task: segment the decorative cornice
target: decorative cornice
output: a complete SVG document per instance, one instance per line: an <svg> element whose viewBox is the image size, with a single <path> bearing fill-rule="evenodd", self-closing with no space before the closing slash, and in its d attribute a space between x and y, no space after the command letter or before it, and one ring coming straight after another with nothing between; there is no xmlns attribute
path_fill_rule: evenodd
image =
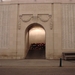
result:
<svg viewBox="0 0 75 75"><path fill-rule="evenodd" d="M0 3L38 3L36 4L41 3L75 3L75 0L13 0L9 1L1 1Z"/></svg>

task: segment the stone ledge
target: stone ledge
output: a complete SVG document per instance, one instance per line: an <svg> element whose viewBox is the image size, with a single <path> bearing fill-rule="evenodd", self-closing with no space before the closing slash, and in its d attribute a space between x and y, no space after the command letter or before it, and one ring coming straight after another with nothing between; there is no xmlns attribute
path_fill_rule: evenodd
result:
<svg viewBox="0 0 75 75"><path fill-rule="evenodd" d="M10 3L75 3L75 0L12 0L10 1L3 1L1 2L0 0L1 4Z"/></svg>

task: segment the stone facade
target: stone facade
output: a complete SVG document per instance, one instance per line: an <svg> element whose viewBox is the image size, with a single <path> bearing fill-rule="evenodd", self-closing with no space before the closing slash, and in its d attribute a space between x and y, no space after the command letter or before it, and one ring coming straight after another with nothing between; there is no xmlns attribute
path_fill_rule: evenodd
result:
<svg viewBox="0 0 75 75"><path fill-rule="evenodd" d="M26 56L28 52L29 46L28 47L29 41L29 32L28 30L31 25L32 27L32 24L40 24L41 27L44 28L45 32L45 41L46 45L45 54L46 59L60 59L58 58L62 57L62 52L75 52L75 28L74 30L75 26L74 24L75 16L75 6L74 2L73 5L71 2L73 2L68 0L64 3L62 0L61 3L59 0L57 1L52 1L54 0L48 1L50 0L46 1L47 0L42 1L36 0L29 3L28 1L27 1L23 3L23 0L21 1L1 2L0 5L0 59L24 59ZM66 3L67 1L67 4L64 4ZM38 3L35 3L36 2Z"/></svg>

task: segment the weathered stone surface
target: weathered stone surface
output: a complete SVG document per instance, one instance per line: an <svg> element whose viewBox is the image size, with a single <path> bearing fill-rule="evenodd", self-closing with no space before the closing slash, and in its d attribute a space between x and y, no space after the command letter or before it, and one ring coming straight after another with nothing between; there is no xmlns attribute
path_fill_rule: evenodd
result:
<svg viewBox="0 0 75 75"><path fill-rule="evenodd" d="M41 0L36 0L37 3L36 3L32 0L31 1L33 2L28 1L28 0L25 2L30 2L30 3L21 4L23 3L19 0L19 4L17 4L18 2L16 1L14 5L12 2L4 2L0 4L0 58L9 59L7 58L14 59L24 59L26 56L28 52L29 48L29 39L33 42L34 39L36 39L39 35L35 38L34 37L33 40L29 37L29 30L31 26L32 28L34 24L40 25L44 30L45 32L45 38L44 42L46 43L45 55L46 59L57 59L61 57L63 52L68 51L66 52L73 51L71 52L75 51L75 24L75 4L53 3L52 4L53 0L47 0L39 1ZM64 2L69 2L69 0L67 0ZM56 1L59 2L59 0ZM42 35L41 37L43 37ZM43 38L42 39L43 41Z"/></svg>
<svg viewBox="0 0 75 75"><path fill-rule="evenodd" d="M62 46L63 44L63 49L75 49L75 46L74 48L75 44L75 21L74 23L75 19L75 4L62 4L62 44L63 42Z"/></svg>
<svg viewBox="0 0 75 75"><path fill-rule="evenodd" d="M9 2L16 3L14 2L19 3L75 3L75 0L2 0L2 2Z"/></svg>
<svg viewBox="0 0 75 75"><path fill-rule="evenodd" d="M16 40L17 26L17 5L0 5L0 54L3 55L1 54L6 55L12 55L14 52L16 55Z"/></svg>

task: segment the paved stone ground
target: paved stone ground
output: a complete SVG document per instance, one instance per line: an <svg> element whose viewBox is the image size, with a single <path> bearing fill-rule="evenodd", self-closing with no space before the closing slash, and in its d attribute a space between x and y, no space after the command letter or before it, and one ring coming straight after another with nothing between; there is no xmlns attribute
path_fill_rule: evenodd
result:
<svg viewBox="0 0 75 75"><path fill-rule="evenodd" d="M34 59L36 60L30 59L32 60L28 59L30 60L0 60L0 75L75 75L75 60L73 61L64 61L63 59L62 63L62 67L59 67L59 60L52 60L40 59L38 60Z"/></svg>
<svg viewBox="0 0 75 75"><path fill-rule="evenodd" d="M75 67L0 67L0 75L75 75Z"/></svg>
<svg viewBox="0 0 75 75"><path fill-rule="evenodd" d="M26 60L28 59L22 60L9 60L5 59L7 60L0 60L0 67L27 67L25 66L29 67L33 66L34 67L38 66L37 67L39 66L40 67L44 66L42 67L48 67L46 66L53 67L59 67L59 65L60 61L58 60L53 60L39 59L32 59ZM75 67L75 60L73 61L66 61L62 60L62 66L65 67Z"/></svg>
<svg viewBox="0 0 75 75"><path fill-rule="evenodd" d="M27 55L25 59L45 59L45 50L29 50Z"/></svg>

